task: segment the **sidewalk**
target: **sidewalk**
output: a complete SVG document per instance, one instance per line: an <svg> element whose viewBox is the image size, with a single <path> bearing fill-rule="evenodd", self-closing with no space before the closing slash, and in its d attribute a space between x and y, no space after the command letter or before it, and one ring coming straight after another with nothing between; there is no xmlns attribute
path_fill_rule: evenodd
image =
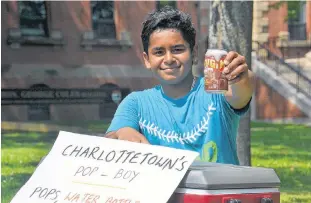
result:
<svg viewBox="0 0 311 203"><path fill-rule="evenodd" d="M311 119L309 118L285 118L283 119L262 119L252 120L254 122L273 123L271 124L290 124L299 125L303 125L311 127Z"/></svg>
<svg viewBox="0 0 311 203"><path fill-rule="evenodd" d="M22 122L18 122L2 121L1 124L1 131L5 130L9 131L13 130L22 131L41 132L43 133L50 132L54 132L65 131L77 133L86 134L91 134L99 136L103 136L105 132L97 132L97 131L93 129L89 129L75 126L69 126L52 124L40 123Z"/></svg>

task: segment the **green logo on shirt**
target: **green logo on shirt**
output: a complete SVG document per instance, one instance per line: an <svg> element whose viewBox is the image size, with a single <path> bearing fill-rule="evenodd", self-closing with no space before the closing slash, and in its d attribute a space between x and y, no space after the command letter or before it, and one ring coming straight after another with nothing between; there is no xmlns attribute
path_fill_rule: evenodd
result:
<svg viewBox="0 0 311 203"><path fill-rule="evenodd" d="M215 142L214 141L210 141L207 143L203 145L201 156L196 159L197 161L208 162L216 162L217 160L218 151L217 150L217 146Z"/></svg>

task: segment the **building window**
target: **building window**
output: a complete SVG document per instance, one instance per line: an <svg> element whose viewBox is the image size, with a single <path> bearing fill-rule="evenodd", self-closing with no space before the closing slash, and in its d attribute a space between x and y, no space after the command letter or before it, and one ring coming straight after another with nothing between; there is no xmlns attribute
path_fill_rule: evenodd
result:
<svg viewBox="0 0 311 203"><path fill-rule="evenodd" d="M268 33L269 32L269 28L268 25L264 25L263 27L262 25L262 33Z"/></svg>
<svg viewBox="0 0 311 203"><path fill-rule="evenodd" d="M113 1L91 1L92 22L92 25L94 33L96 37L96 38L115 39L116 37L115 25L114 20L114 5Z"/></svg>
<svg viewBox="0 0 311 203"><path fill-rule="evenodd" d="M33 121L37 121L50 120L50 105L48 104L33 104L28 106L28 120ZM44 84L35 84L30 87L30 89L36 90L40 90L49 89L49 86L48 86Z"/></svg>
<svg viewBox="0 0 311 203"><path fill-rule="evenodd" d="M288 28L290 39L291 40L305 40L307 39L306 24L306 13L305 15L306 9L306 2L304 1L290 1L286 4L288 4L288 14L287 18L288 22Z"/></svg>
<svg viewBox="0 0 311 203"><path fill-rule="evenodd" d="M102 119L108 118L111 119L115 113L116 110L118 106L116 103L114 103L111 97L113 91L115 90L119 90L120 88L118 85L110 83L107 83L102 85L101 84L100 89L106 90L105 91L109 96L103 103L99 105L99 117Z"/></svg>
<svg viewBox="0 0 311 203"><path fill-rule="evenodd" d="M167 5L173 7L174 8L178 7L176 5L176 1L172 1L158 0L160 1L156 1L157 6L156 4L158 10L162 8Z"/></svg>
<svg viewBox="0 0 311 203"><path fill-rule="evenodd" d="M18 1L18 8L20 20L20 26L21 34L24 36L39 36L48 37L49 33L48 32L47 13L47 9L46 2L44 1Z"/></svg>

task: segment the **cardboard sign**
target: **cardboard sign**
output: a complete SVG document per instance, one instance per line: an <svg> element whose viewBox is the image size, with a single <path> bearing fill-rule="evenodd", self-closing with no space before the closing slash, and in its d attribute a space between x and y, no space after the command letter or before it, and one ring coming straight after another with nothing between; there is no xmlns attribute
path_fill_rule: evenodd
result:
<svg viewBox="0 0 311 203"><path fill-rule="evenodd" d="M14 197L11 203L122 203L166 203L180 182L187 170L199 153L195 152L164 147L136 143L93 136L77 134L61 131L49 154L39 166L28 181Z"/></svg>

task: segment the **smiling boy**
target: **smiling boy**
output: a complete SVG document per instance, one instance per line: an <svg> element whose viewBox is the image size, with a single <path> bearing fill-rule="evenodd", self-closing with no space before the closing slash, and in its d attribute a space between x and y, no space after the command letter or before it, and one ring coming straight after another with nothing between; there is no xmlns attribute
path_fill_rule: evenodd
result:
<svg viewBox="0 0 311 203"><path fill-rule="evenodd" d="M229 81L229 90L224 94L207 94L204 89L204 78L197 78L192 75L192 67L196 57L195 44L196 33L189 15L169 7L164 8L149 14L143 25L141 36L144 50L143 55L145 65L158 80L160 84L150 89L131 93L121 102L107 131L106 137L117 139L152 144L200 152L200 160L204 161L235 164L239 164L236 149L236 138L240 116L248 110L250 101L253 91L253 77L248 68L244 57L233 51L229 52L225 60L225 76Z"/></svg>

